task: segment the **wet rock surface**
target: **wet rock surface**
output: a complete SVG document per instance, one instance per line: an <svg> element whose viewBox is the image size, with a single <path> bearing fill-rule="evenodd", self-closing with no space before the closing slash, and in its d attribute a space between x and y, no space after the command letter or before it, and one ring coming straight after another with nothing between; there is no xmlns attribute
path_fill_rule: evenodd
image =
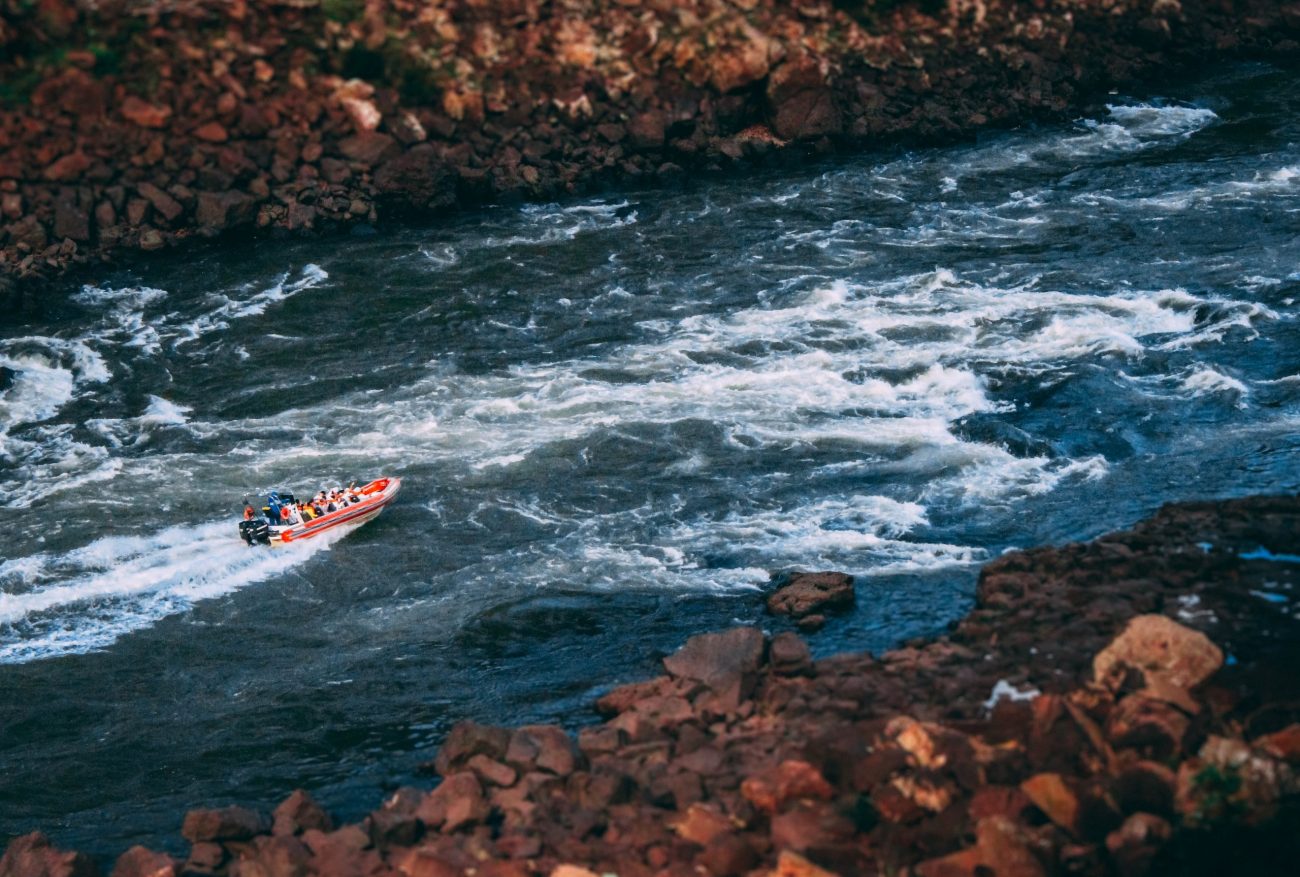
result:
<svg viewBox="0 0 1300 877"><path fill-rule="evenodd" d="M1171 505L1135 528L1087 543L1008 554L984 568L975 609L946 635L880 655L847 654L814 661L798 634L742 628L694 637L664 662L669 675L613 690L597 704L607 720L574 738L558 727L493 728L467 723L455 727L433 765L443 778L433 790L402 788L361 823L337 829L303 791L292 794L271 820L239 808L191 811L183 832L194 844L182 871L201 874L660 875L850 875L886 872L922 875L1173 874L1284 873L1300 852L1294 828L1300 802L1300 683L1292 671L1300 654L1300 624L1290 603L1257 598L1258 592L1290 593L1299 583L1300 497L1260 497L1236 501ZM92 873L92 863L34 834L14 840L0 862L0 875ZM114 873L175 873L173 859L136 847L121 856Z"/></svg>
<svg viewBox="0 0 1300 877"><path fill-rule="evenodd" d="M39 278L134 251L154 251L230 230L324 230L498 198L548 198L585 187L714 170L783 153L799 155L898 139L934 140L1074 112L1095 97L1140 78L1229 56L1295 57L1300 20L1296 4L1266 0L1115 0L1105 3L962 0L945 4L832 3L815 0L576 0L566 3L384 0L101 2L0 2L0 272L0 279Z"/></svg>

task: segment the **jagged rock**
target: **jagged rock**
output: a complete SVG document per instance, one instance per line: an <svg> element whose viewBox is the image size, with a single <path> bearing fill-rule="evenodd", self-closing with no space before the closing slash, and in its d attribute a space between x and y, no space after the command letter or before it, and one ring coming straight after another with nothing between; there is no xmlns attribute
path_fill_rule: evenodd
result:
<svg viewBox="0 0 1300 877"><path fill-rule="evenodd" d="M1179 624L1163 615L1141 615L1130 620L1123 632L1094 658L1094 680L1102 682L1117 664L1126 664L1151 675L1162 677L1172 685L1185 689L1194 687L1219 669L1223 662L1223 652L1203 634Z"/></svg>
<svg viewBox="0 0 1300 877"><path fill-rule="evenodd" d="M171 196L150 182L140 182L136 187L138 193L144 198L164 217L169 221L176 220L184 211L183 206Z"/></svg>
<svg viewBox="0 0 1300 877"><path fill-rule="evenodd" d="M248 848L241 849L238 859L230 869L242 877L288 877L307 874L312 858L312 851L298 838L290 836L260 836Z"/></svg>
<svg viewBox="0 0 1300 877"><path fill-rule="evenodd" d="M806 55L786 60L773 72L767 87L767 97L771 110L771 126L777 137L786 140L807 140L839 132L841 128L841 116L833 93L819 64Z"/></svg>
<svg viewBox="0 0 1300 877"><path fill-rule="evenodd" d="M778 857L777 865L770 873L770 877L840 877L840 875L820 867L814 864L798 853L788 850L783 850Z"/></svg>
<svg viewBox="0 0 1300 877"><path fill-rule="evenodd" d="M842 609L851 606L854 600L854 581L852 576L837 572L795 573L787 583L770 596L767 602L768 609L775 614L787 614L799 619L823 610Z"/></svg>
<svg viewBox="0 0 1300 877"><path fill-rule="evenodd" d="M270 826L262 815L252 810L237 806L230 806L222 809L194 809L186 814L181 831L182 837L194 844L207 841L246 840L268 830Z"/></svg>
<svg viewBox="0 0 1300 877"><path fill-rule="evenodd" d="M479 781L472 772L459 772L450 775L420 803L416 813L419 820L432 829L440 829L446 833L455 832L461 828L475 824L487 818L490 809Z"/></svg>
<svg viewBox="0 0 1300 877"><path fill-rule="evenodd" d="M683 839L705 847L718 836L734 830L737 826L731 819L711 806L696 803L688 806L685 813L671 824L676 834Z"/></svg>
<svg viewBox="0 0 1300 877"><path fill-rule="evenodd" d="M109 877L176 877L180 863L167 854L153 851L143 846L138 845L130 848L118 858Z"/></svg>
<svg viewBox="0 0 1300 877"><path fill-rule="evenodd" d="M453 726L440 748L432 764L437 773L445 777L464 766L474 755L483 755L498 762L503 759L513 734L508 729L484 725L469 721L462 721Z"/></svg>
<svg viewBox="0 0 1300 877"><path fill-rule="evenodd" d="M561 727L544 725L523 726L515 731L503 756L504 761L524 772L536 769L560 776L569 776L579 765L579 755L574 741Z"/></svg>
<svg viewBox="0 0 1300 877"><path fill-rule="evenodd" d="M1136 749L1156 759L1164 759L1181 752L1190 724L1186 715L1167 703L1138 695L1131 695L1120 702L1110 716L1106 728L1107 739L1117 749Z"/></svg>
<svg viewBox="0 0 1300 877"><path fill-rule="evenodd" d="M1126 820L1121 827L1107 835L1105 843L1116 871L1119 877L1143 877L1150 872L1151 865L1162 847L1172 836L1171 826L1163 819L1150 813L1135 813Z"/></svg>
<svg viewBox="0 0 1300 877"><path fill-rule="evenodd" d="M59 182L68 181L78 178L90 168L92 162L83 152L77 151L64 156L46 167L43 174L44 178L52 182Z"/></svg>
<svg viewBox="0 0 1300 877"><path fill-rule="evenodd" d="M711 689L721 709L733 709L753 692L766 647L766 639L760 630L750 627L739 627L719 633L706 634L690 638L680 650L664 659L664 665L671 677L697 681Z"/></svg>
<svg viewBox="0 0 1300 877"><path fill-rule="evenodd" d="M400 148L394 138L388 135L374 131L362 131L351 137L339 141L338 150L347 158L367 166L374 166L398 154Z"/></svg>
<svg viewBox="0 0 1300 877"><path fill-rule="evenodd" d="M957 853L919 863L914 870L918 877L981 877L987 873L999 877L1046 877L1047 872L1032 851L1031 844L1020 827L1004 817L994 816L980 821L976 827L976 844Z"/></svg>
<svg viewBox="0 0 1300 877"><path fill-rule="evenodd" d="M806 675L813 673L812 656L807 644L801 637L791 631L785 631L776 635L772 640L769 651L769 662L774 673L785 676Z"/></svg>
<svg viewBox="0 0 1300 877"><path fill-rule="evenodd" d="M742 796L758 809L769 814L775 814L784 808L788 802L799 800L830 800L833 795L833 789L819 770L808 762L796 759L790 759L763 773L746 778L741 785Z"/></svg>
<svg viewBox="0 0 1300 877"><path fill-rule="evenodd" d="M222 192L199 192L195 217L199 225L211 229L220 230L250 222L256 217L257 201L250 196L238 191L224 191Z"/></svg>
<svg viewBox="0 0 1300 877"><path fill-rule="evenodd" d="M213 121L202 125L195 129L193 135L199 139L211 143L225 143L229 138L229 134L225 127L217 122Z"/></svg>
<svg viewBox="0 0 1300 877"><path fill-rule="evenodd" d="M304 790L299 789L295 791L273 811L272 832L277 835L296 835L312 829L327 832L333 830L333 821L327 812Z"/></svg>
<svg viewBox="0 0 1300 877"><path fill-rule="evenodd" d="M94 877L98 873L92 861L82 853L61 851L52 846L48 838L40 832L34 832L11 841L0 861L0 877Z"/></svg>
<svg viewBox="0 0 1300 877"><path fill-rule="evenodd" d="M131 94L125 98L119 108L121 115L132 123L142 127L156 129L165 128L172 115L172 109L168 106L151 104Z"/></svg>

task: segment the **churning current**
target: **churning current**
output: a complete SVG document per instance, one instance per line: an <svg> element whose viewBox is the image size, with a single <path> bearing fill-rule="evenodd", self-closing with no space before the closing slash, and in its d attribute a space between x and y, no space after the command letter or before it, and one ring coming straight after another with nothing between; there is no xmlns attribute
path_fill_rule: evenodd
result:
<svg viewBox="0 0 1300 877"><path fill-rule="evenodd" d="M1248 66L1163 99L1114 98L1107 110L1073 124L992 135L972 145L867 156L799 170L476 213L434 226L325 240L220 244L66 289L38 320L0 329L0 836L42 827L61 842L100 851L174 842L184 806L238 802L266 807L301 785L346 817L376 805L380 789L407 781L454 720L582 722L595 691L655 671L654 660L700 630L763 619L760 593L775 570L836 568L859 576L859 605L813 640L817 651L886 648L907 636L936 632L968 608L979 564L1006 549L1086 537L1131 523L1165 500L1300 489L1300 88L1290 73ZM384 473L405 479L399 503L345 539L270 551L245 548L234 526L244 499L277 487L303 492Z"/></svg>

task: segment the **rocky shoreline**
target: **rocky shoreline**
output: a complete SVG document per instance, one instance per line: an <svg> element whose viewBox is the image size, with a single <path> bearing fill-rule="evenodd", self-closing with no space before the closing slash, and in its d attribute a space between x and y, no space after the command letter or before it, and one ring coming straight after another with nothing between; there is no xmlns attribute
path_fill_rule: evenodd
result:
<svg viewBox="0 0 1300 877"><path fill-rule="evenodd" d="M909 873L918 877L1289 873L1300 852L1300 611L1300 495L1170 505L1136 527L1086 543L1010 553L984 567L974 609L946 634L880 655L848 654L813 661L806 642L782 621L773 637L749 626L695 637L664 661L665 676L615 689L596 704L606 721L572 736L554 725L506 729L463 723L454 728L429 767L443 778L432 791L403 787L359 824L339 826L303 791L294 792L270 817L240 807L190 811L181 830L192 849L184 861L136 846L110 867L113 877L352 875L422 877L758 875L788 877ZM98 873L90 857L57 849L39 832L13 840L0 863L0 877L71 877ZM802 616L845 601L846 577L823 576L791 582L769 605Z"/></svg>
<svg viewBox="0 0 1300 877"><path fill-rule="evenodd" d="M0 285L8 305L23 304L31 283L67 270L233 231L310 232L411 214L427 216L490 199L546 198L591 187L715 170L780 154L798 155L899 140L934 141L1077 111L1107 90L1234 56L1294 58L1300 48L1300 3L1265 0L881 0L870 2L811 0L448 0L434 4L403 0L98 0L2 0L0 14Z"/></svg>

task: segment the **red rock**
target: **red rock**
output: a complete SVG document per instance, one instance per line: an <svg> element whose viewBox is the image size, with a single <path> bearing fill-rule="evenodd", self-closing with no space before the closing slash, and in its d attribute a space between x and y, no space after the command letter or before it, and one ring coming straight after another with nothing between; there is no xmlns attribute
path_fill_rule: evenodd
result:
<svg viewBox="0 0 1300 877"><path fill-rule="evenodd" d="M333 821L327 812L304 790L299 789L295 791L274 810L272 832L277 835L296 835L311 829L327 832L333 830Z"/></svg>
<svg viewBox="0 0 1300 877"><path fill-rule="evenodd" d="M187 812L181 831L182 836L193 844L206 841L247 840L268 830L269 826L263 816L251 810L237 805L219 809L197 809Z"/></svg>
<svg viewBox="0 0 1300 877"><path fill-rule="evenodd" d="M490 808L477 777L472 772L459 772L447 776L440 785L427 796L416 811L417 817L428 827L450 833L482 821L490 814Z"/></svg>
<svg viewBox="0 0 1300 877"><path fill-rule="evenodd" d="M410 850L394 857L396 870L407 877L464 877L464 870L440 855L437 850L420 848Z"/></svg>
<svg viewBox="0 0 1300 877"><path fill-rule="evenodd" d="M815 613L800 618L796 623L798 628L806 633L816 632L824 628L827 620L825 615Z"/></svg>
<svg viewBox="0 0 1300 877"><path fill-rule="evenodd" d="M483 782L498 786L507 787L513 785L518 776L517 772L507 765L481 755L475 755L469 759L466 766L478 776Z"/></svg>
<svg viewBox="0 0 1300 877"><path fill-rule="evenodd" d="M241 192L232 190L220 192L199 192L194 220L202 227L219 230L251 222L255 218L257 210L257 201L250 196Z"/></svg>
<svg viewBox="0 0 1300 877"><path fill-rule="evenodd" d="M183 869L183 873L195 872L200 873L211 873L221 866L227 858L225 850L220 844L212 842L195 843L191 848L190 855Z"/></svg>
<svg viewBox="0 0 1300 877"><path fill-rule="evenodd" d="M730 832L717 835L705 847L695 860L713 877L736 877L747 874L759 864L760 857L752 845L742 836Z"/></svg>
<svg viewBox="0 0 1300 877"><path fill-rule="evenodd" d="M136 188L140 195L149 201L152 206L169 221L173 221L184 212L183 206L168 194L149 182L140 182Z"/></svg>
<svg viewBox="0 0 1300 877"><path fill-rule="evenodd" d="M709 79L715 89L724 94L744 87L764 78L770 69L771 41L765 36L752 28L747 28L744 38L735 45L713 55L709 59Z"/></svg>
<svg viewBox="0 0 1300 877"><path fill-rule="evenodd" d="M761 631L752 627L738 627L724 632L700 635L690 638L680 650L664 659L664 666L672 677L697 681L709 687L718 697L723 708L735 707L752 693L766 648L766 639Z"/></svg>
<svg viewBox="0 0 1300 877"><path fill-rule="evenodd" d="M1181 752L1190 724L1189 719L1180 711L1165 702L1147 698L1141 695L1131 695L1121 700L1108 719L1106 730L1108 740L1117 749L1136 749L1154 759L1161 760Z"/></svg>
<svg viewBox="0 0 1300 877"><path fill-rule="evenodd" d="M149 128L162 128L166 126L172 114L172 108L148 103L135 96L127 96L123 101L119 109L121 115L129 121L139 126Z"/></svg>
<svg viewBox="0 0 1300 877"><path fill-rule="evenodd" d="M86 241L90 239L90 219L88 213L69 198L60 198L55 204L54 238L69 238L76 241Z"/></svg>
<svg viewBox="0 0 1300 877"><path fill-rule="evenodd" d="M968 804L968 814L972 824L993 816L1003 817L1013 822L1019 822L1025 812L1033 803L1018 787L987 785L976 790Z"/></svg>
<svg viewBox="0 0 1300 877"><path fill-rule="evenodd" d="M439 750L432 764L438 774L445 776L461 768L476 754L498 761L503 760L511 738L511 730L464 721L454 725Z"/></svg>
<svg viewBox="0 0 1300 877"><path fill-rule="evenodd" d="M665 114L658 110L650 110L635 115L628 121L627 128L628 141L633 148L639 150L658 150L663 148L667 126Z"/></svg>
<svg viewBox="0 0 1300 877"><path fill-rule="evenodd" d="M840 132L842 122L840 113L820 65L810 57L801 57L788 60L774 70L768 82L767 95L772 115L771 126L777 137L786 140L806 140Z"/></svg>
<svg viewBox="0 0 1300 877"><path fill-rule="evenodd" d="M1054 823L1078 836L1079 832L1081 808L1078 795L1063 776L1053 773L1042 773L1025 780L1020 786L1021 791Z"/></svg>
<svg viewBox="0 0 1300 877"><path fill-rule="evenodd" d="M1120 877L1143 877L1149 873L1153 862L1160 849L1173 836L1169 823L1157 816L1147 813L1135 813L1126 820L1122 826L1109 834L1105 842L1116 873Z"/></svg>
<svg viewBox="0 0 1300 877"><path fill-rule="evenodd" d="M579 756L574 741L561 727L545 725L534 725L521 727L512 735L503 760L524 772L535 769L562 776L568 776L577 768Z"/></svg>
<svg viewBox="0 0 1300 877"><path fill-rule="evenodd" d="M794 632L785 631L776 635L771 642L769 660L773 672L783 676L811 675L813 671L812 656L806 642Z"/></svg>
<svg viewBox="0 0 1300 877"><path fill-rule="evenodd" d="M94 877L98 872L91 860L83 854L61 851L53 847L47 837L38 831L17 838L10 842L0 862L0 877Z"/></svg>
<svg viewBox="0 0 1300 877"><path fill-rule="evenodd" d="M591 870L581 866L570 864L559 864L550 873L550 877L600 877L602 876Z"/></svg>
<svg viewBox="0 0 1300 877"><path fill-rule="evenodd" d="M69 181L80 177L91 165L91 161L84 153L77 151L64 156L46 167L43 174L45 179L55 182Z"/></svg>
<svg viewBox="0 0 1300 877"><path fill-rule="evenodd" d="M370 848L371 842L368 834L356 825L350 825L328 833L317 830L308 830L300 837L304 844L314 853L316 860L314 866L322 877L352 877L381 873L382 861L378 852Z"/></svg>
<svg viewBox="0 0 1300 877"><path fill-rule="evenodd" d="M1184 689L1193 688L1223 666L1223 652L1203 634L1183 626L1163 615L1141 615L1131 619L1122 633L1093 659L1094 681L1102 682L1117 664L1124 664L1141 670L1146 674L1160 676L1171 684Z"/></svg>
<svg viewBox="0 0 1300 877"><path fill-rule="evenodd" d="M367 819L368 833L372 844L378 849L386 850L392 847L413 845L423 833L422 821L416 817L415 813L407 809L393 809L383 808L371 813Z"/></svg>
<svg viewBox="0 0 1300 877"><path fill-rule="evenodd" d="M224 126L217 122L213 121L200 126L193 131L194 136L201 140L212 143L224 143L229 139L229 135Z"/></svg>
<svg viewBox="0 0 1300 877"><path fill-rule="evenodd" d="M362 131L357 134L338 142L338 149L346 158L368 166L375 166L400 153L400 148L392 136L372 131Z"/></svg>
<svg viewBox="0 0 1300 877"><path fill-rule="evenodd" d="M760 810L770 814L778 813L789 802L802 799L815 800L829 800L833 795L833 790L820 771L806 761L798 760L786 760L775 768L759 775L747 778L740 784L743 797Z"/></svg>
<svg viewBox="0 0 1300 877"><path fill-rule="evenodd" d="M772 842L775 848L805 851L833 847L844 842L854 835L854 825L827 804L818 802L801 804L771 818L770 829Z"/></svg>
<svg viewBox="0 0 1300 877"><path fill-rule="evenodd" d="M995 816L980 821L976 827L976 845L941 858L928 860L917 865L914 870L917 877L984 877L989 874L998 877L1046 877L1047 871L1035 856L1022 830L1014 823L1002 817Z"/></svg>
<svg viewBox="0 0 1300 877"><path fill-rule="evenodd" d="M1259 750L1293 765L1300 764L1300 723L1290 725L1279 731L1257 738L1252 745Z"/></svg>
<svg viewBox="0 0 1300 877"><path fill-rule="evenodd" d="M180 863L168 855L138 845L130 848L118 858L109 877L176 877Z"/></svg>
<svg viewBox="0 0 1300 877"><path fill-rule="evenodd" d="M296 877L307 874L313 853L300 839L290 836L262 836L255 839L248 849L241 849L237 860L231 867L231 871L243 877Z"/></svg>
<svg viewBox="0 0 1300 877"><path fill-rule="evenodd" d="M160 249L166 245L166 240L158 230L154 229L145 229L141 234L139 240L139 246L142 250L149 251L154 251Z"/></svg>
<svg viewBox="0 0 1300 877"><path fill-rule="evenodd" d="M716 837L727 832L734 831L737 826L730 818L712 806L695 803L687 807L684 814L671 823L671 827L680 838L705 847Z"/></svg>
<svg viewBox="0 0 1300 877"><path fill-rule="evenodd" d="M852 576L835 572L820 572L816 573L798 573L792 576L789 581L768 599L767 607L773 614L787 614L799 619L824 609L841 609L852 605L854 598L854 581Z"/></svg>
<svg viewBox="0 0 1300 877"><path fill-rule="evenodd" d="M1118 806L1125 813L1146 812L1158 815L1171 815L1173 811L1173 802L1177 784L1176 774L1166 766L1152 761L1139 761L1124 768L1113 781L1112 790Z"/></svg>
<svg viewBox="0 0 1300 877"><path fill-rule="evenodd" d="M787 850L782 850L778 857L776 866L770 873L770 877L838 877L840 876L814 864L798 853ZM999 873L998 877L1003 877Z"/></svg>

